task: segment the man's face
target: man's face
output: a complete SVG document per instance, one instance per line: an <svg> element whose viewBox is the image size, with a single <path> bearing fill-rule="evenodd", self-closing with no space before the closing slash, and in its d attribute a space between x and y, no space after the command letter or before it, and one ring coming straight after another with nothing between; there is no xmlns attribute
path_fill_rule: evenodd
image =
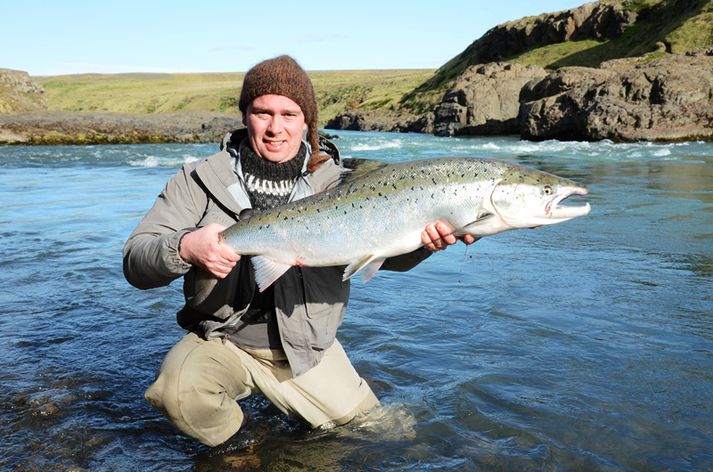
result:
<svg viewBox="0 0 713 472"><path fill-rule="evenodd" d="M279 163L285 162L295 157L300 147L303 134L307 128L304 115L298 104L288 97L277 95L263 95L254 99L251 104L247 107L243 122L247 128L251 147L260 156L272 162Z"/></svg>

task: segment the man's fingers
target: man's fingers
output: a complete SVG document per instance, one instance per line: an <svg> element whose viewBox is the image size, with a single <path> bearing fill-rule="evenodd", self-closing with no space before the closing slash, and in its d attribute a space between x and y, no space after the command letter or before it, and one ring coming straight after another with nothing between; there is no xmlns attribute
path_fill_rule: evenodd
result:
<svg viewBox="0 0 713 472"><path fill-rule="evenodd" d="M240 259L240 255L235 252L231 247L221 242L218 247L219 256L224 259L231 262L236 262Z"/></svg>
<svg viewBox="0 0 713 472"><path fill-rule="evenodd" d="M226 277L231 272L235 265L235 263L211 263L204 268L213 275L221 279Z"/></svg>
<svg viewBox="0 0 713 472"><path fill-rule="evenodd" d="M466 244L471 244L479 239L471 235L466 235L457 237L453 234L453 230L449 225L442 222L435 222L437 223L427 225L423 232L421 237L423 246L431 251L436 251L444 249L448 246L455 244L458 240L462 240Z"/></svg>
<svg viewBox="0 0 713 472"><path fill-rule="evenodd" d="M433 251L437 250L437 245L436 247L435 241L441 239L434 225L428 224L422 234L422 242L424 246L429 250Z"/></svg>
<svg viewBox="0 0 713 472"><path fill-rule="evenodd" d="M453 234L451 228L444 224L440 222L436 224L436 228L438 232L440 239L444 242L443 246L455 244L457 239Z"/></svg>
<svg viewBox="0 0 713 472"><path fill-rule="evenodd" d="M473 244L475 242L479 239L472 235L467 234L462 237L462 241L467 245Z"/></svg>

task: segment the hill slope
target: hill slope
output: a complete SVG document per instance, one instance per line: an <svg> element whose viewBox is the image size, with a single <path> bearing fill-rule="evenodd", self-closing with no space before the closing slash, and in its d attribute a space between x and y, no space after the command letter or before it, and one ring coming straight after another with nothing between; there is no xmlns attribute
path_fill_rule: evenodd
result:
<svg viewBox="0 0 713 472"><path fill-rule="evenodd" d="M713 0L602 0L570 10L525 18L496 26L436 71L434 75L402 99L401 105L415 113L422 113L432 108L454 80L469 66L494 61L502 61L533 65L551 69L567 66L597 67L604 61L618 58L635 57L653 53L680 53L702 47L713 45Z"/></svg>
<svg viewBox="0 0 713 472"><path fill-rule="evenodd" d="M74 112L111 112L145 114L187 112L239 113L237 103L244 73L202 73L198 74L96 74L38 77L46 92L49 111ZM403 94L414 88L432 75L433 70L383 70L379 71L322 71L308 72L315 86L322 123L338 113L357 108L366 110L395 107Z"/></svg>
<svg viewBox="0 0 713 472"><path fill-rule="evenodd" d="M46 99L43 88L36 81L32 80L26 72L0 68L0 113L15 113L29 111L40 111L46 109Z"/></svg>

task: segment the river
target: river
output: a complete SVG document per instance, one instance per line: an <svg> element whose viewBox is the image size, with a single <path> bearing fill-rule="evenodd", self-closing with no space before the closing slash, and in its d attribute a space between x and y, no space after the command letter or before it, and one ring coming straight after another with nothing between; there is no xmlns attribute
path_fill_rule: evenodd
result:
<svg viewBox="0 0 713 472"><path fill-rule="evenodd" d="M588 216L553 226L494 235L467 247L461 244L439 253L408 273L379 272L368 284L356 280L340 338L360 374L368 380L384 405L363 422L328 431L311 431L300 421L285 417L259 395L242 402L251 419L240 442L213 450L181 435L142 399L166 351L183 335L173 316L181 304L180 283L144 292L129 286L122 274L121 253L124 241L165 184L181 165L214 153L216 145L167 145L0 147L0 358L4 362L0 375L0 470L180 470L603 470L713 470L713 143L524 142L513 138L444 138L412 134L339 132L338 144L344 156L381 159L389 162L444 156L493 157L532 166L588 185L592 210Z"/></svg>

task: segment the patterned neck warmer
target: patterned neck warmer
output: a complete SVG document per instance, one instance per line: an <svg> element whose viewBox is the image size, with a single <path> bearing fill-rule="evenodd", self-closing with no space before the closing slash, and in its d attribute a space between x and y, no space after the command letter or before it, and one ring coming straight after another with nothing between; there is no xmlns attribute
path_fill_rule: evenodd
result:
<svg viewBox="0 0 713 472"><path fill-rule="evenodd" d="M240 161L250 201L254 209L260 211L272 208L278 205L287 203L293 187L301 172L306 154L306 146L302 144L296 156L283 163L274 163L257 155L250 147L246 139L240 145Z"/></svg>

